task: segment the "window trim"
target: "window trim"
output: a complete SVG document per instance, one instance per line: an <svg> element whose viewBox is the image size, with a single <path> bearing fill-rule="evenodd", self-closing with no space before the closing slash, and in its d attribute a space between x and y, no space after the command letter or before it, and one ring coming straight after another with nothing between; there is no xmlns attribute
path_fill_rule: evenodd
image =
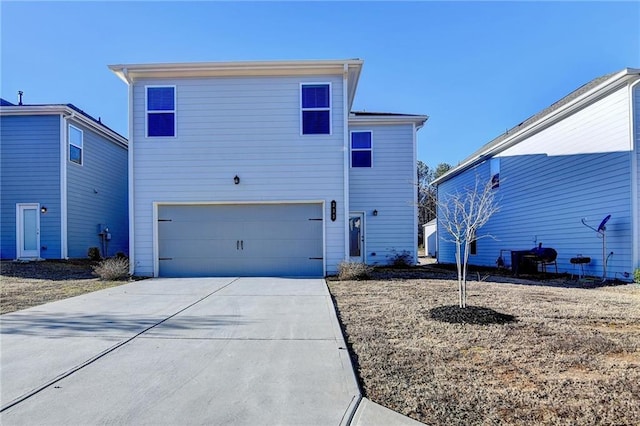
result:
<svg viewBox="0 0 640 426"><path fill-rule="evenodd" d="M373 135L373 131L371 130L361 129L363 130L350 130L349 134L350 168L363 169L372 169L374 166L374 155L373 148L374 144ZM352 156L353 151L369 151L371 154L371 166L367 167L354 167L353 162L353 154ZM370 133L371 148L359 148L353 149L353 133Z"/></svg>
<svg viewBox="0 0 640 426"><path fill-rule="evenodd" d="M68 161L79 166L83 166L84 162L84 131L78 127L68 123L67 139L68 155ZM75 145L77 144L72 143L71 138L71 128L77 130L80 134L80 139L81 146ZM79 162L75 161L71 159L71 146L78 148L80 151L80 158Z"/></svg>
<svg viewBox="0 0 640 426"><path fill-rule="evenodd" d="M333 100L332 91L332 82L300 82L299 87L299 105L300 111L299 115L300 117L300 136L330 136L333 134L332 105ZM307 134L303 133L304 124L303 119L303 111L325 111L329 110L329 133ZM318 108L303 108L302 104L303 96L303 86L312 86L315 85L327 85L329 89L329 98L328 107Z"/></svg>
<svg viewBox="0 0 640 426"><path fill-rule="evenodd" d="M169 139L177 137L177 85L144 85L145 103L145 114L144 118L145 122L145 138L153 139L160 138ZM174 129L174 134L171 136L150 136L148 122L149 114L153 114L156 113L173 113ZM173 110L156 110L150 111L148 103L148 88L172 88L173 90L174 106Z"/></svg>

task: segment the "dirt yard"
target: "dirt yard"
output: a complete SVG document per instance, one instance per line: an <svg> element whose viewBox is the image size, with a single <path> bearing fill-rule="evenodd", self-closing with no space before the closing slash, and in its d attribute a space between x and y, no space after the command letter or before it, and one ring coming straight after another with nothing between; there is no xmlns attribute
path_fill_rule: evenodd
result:
<svg viewBox="0 0 640 426"><path fill-rule="evenodd" d="M81 260L79 261L49 261L22 263L7 261L0 262L0 314L16 311L48 302L62 299L102 289L124 284L127 281L102 281L93 274L93 262Z"/></svg>
<svg viewBox="0 0 640 426"><path fill-rule="evenodd" d="M329 281L329 286L336 303L365 395L374 401L427 424L468 425L535 425L640 425L640 288L637 284L584 288L579 285L568 287L557 282L541 283L490 276L468 283L468 304L506 320L492 324L450 323L443 321L442 313L458 303L457 282L447 273L416 268L397 277L394 271L382 272L369 281Z"/></svg>

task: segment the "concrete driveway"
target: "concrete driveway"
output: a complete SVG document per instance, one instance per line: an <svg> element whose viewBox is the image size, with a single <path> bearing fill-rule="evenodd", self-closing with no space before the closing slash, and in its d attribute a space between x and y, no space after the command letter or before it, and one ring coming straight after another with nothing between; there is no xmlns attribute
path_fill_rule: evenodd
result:
<svg viewBox="0 0 640 426"><path fill-rule="evenodd" d="M196 279L153 279L132 283L2 316L0 345L2 424L220 424L291 424L336 425L349 423L359 400L359 392L350 361L327 288L323 279L231 278L200 278Z"/></svg>

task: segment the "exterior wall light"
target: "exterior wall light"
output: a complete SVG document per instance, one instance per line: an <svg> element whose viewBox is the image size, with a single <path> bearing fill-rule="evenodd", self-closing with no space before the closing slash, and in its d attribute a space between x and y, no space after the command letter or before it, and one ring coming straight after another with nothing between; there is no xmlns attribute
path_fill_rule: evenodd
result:
<svg viewBox="0 0 640 426"><path fill-rule="evenodd" d="M378 216L378 210L376 209L374 209L372 213L374 217L375 216Z"/></svg>
<svg viewBox="0 0 640 426"><path fill-rule="evenodd" d="M240 179L238 175L237 175L232 179L234 180L234 184L236 184L236 185L240 183Z"/></svg>
<svg viewBox="0 0 640 426"><path fill-rule="evenodd" d="M47 211L48 210L46 206L42 206L40 210L42 214L45 214Z"/></svg>

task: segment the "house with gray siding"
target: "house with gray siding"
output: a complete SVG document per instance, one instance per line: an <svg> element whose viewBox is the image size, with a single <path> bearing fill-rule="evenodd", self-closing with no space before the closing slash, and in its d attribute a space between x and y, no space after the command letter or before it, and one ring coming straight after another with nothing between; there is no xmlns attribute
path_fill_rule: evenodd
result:
<svg viewBox="0 0 640 426"><path fill-rule="evenodd" d="M130 255L132 274L148 276L322 276L335 273L342 260L386 265L399 255L417 261L416 160L416 132L427 121L427 116L351 111L363 62L359 60L322 60L318 61L286 61L111 65L110 69L129 86L129 177Z"/></svg>
<svg viewBox="0 0 640 426"><path fill-rule="evenodd" d="M482 234L492 234L496 239L479 239L469 257L469 265L495 266L501 254L506 264L510 262L509 251L525 251L541 245L557 250L557 271L578 274L577 259L589 260L583 266L586 275L612 279L631 280L635 268L640 267L640 224L639 220L640 174L640 70L628 68L595 79L486 144L450 171L433 182L437 185L438 200L442 202L446 196L474 183L476 176L486 180L493 179L501 208L482 229ZM438 262L455 263L455 248L442 233L438 242ZM610 215L603 232L597 232L600 224Z"/></svg>
<svg viewBox="0 0 640 426"><path fill-rule="evenodd" d="M111 256L119 252L128 253L127 140L120 135L72 104L16 105L3 99L0 106L0 159L1 163L0 214L0 258L4 260L86 258L90 247L99 247L103 256Z"/></svg>

